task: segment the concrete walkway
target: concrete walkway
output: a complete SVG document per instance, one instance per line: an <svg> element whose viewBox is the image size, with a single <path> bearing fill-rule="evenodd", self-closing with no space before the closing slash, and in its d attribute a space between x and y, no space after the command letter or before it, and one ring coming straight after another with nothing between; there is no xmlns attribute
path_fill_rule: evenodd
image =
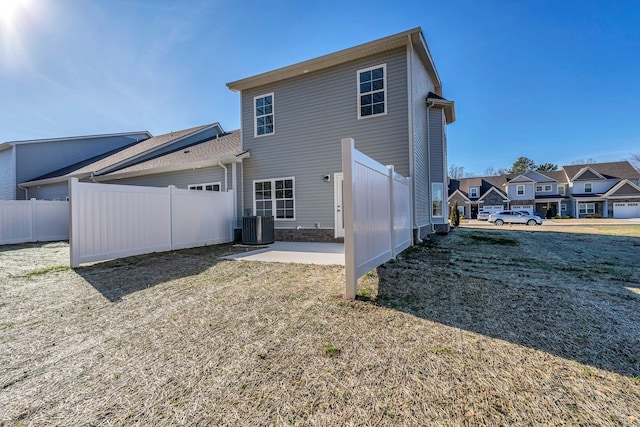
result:
<svg viewBox="0 0 640 427"><path fill-rule="evenodd" d="M254 261L327 265L345 265L344 250L344 244L338 243L291 242L276 242L267 248L261 247L254 251L228 256L224 259L244 261Z"/></svg>

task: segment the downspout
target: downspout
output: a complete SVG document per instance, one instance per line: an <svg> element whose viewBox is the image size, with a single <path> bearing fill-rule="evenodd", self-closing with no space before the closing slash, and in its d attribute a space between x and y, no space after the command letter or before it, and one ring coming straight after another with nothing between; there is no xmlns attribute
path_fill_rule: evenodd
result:
<svg viewBox="0 0 640 427"><path fill-rule="evenodd" d="M25 200L29 200L28 193L28 188L23 187L21 184L17 184L17 187L21 189L25 192Z"/></svg>
<svg viewBox="0 0 640 427"><path fill-rule="evenodd" d="M430 109L434 106L435 102L433 101L427 101L427 145L428 167L428 187L429 201L430 201L428 209L431 228L432 235L436 231L433 223L433 202L431 170L431 155L430 132L430 115L429 117ZM443 188L443 197L444 195L444 186Z"/></svg>
<svg viewBox="0 0 640 427"><path fill-rule="evenodd" d="M228 190L228 181L227 183L228 176L227 178L228 173L228 169L227 167L223 165L221 161L219 161L218 164L220 167L224 169L224 172L225 190L223 191L227 192ZM217 137L216 138L217 140Z"/></svg>
<svg viewBox="0 0 640 427"><path fill-rule="evenodd" d="M90 179L93 183L96 183L96 180L94 176L94 172L91 172Z"/></svg>

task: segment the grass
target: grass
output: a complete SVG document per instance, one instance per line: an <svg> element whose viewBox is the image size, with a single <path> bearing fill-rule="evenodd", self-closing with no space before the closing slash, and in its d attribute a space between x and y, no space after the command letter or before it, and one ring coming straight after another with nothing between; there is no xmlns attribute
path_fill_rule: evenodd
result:
<svg viewBox="0 0 640 427"><path fill-rule="evenodd" d="M21 268L44 255L50 261L17 275L0 268L0 425L330 425L637 425L640 408L640 315L638 311L640 274L638 237L458 229L446 236L435 236L360 279L357 301L344 300L344 271L342 267L222 261L219 256L231 250L228 246L147 255L75 269L55 269L63 262L47 252L61 248L41 248L41 252L25 252L11 264Z"/></svg>
<svg viewBox="0 0 640 427"><path fill-rule="evenodd" d="M31 271L26 274L27 277L31 277L49 274L50 273L64 271L71 269L71 267L67 266L59 265L57 266L53 266L35 270Z"/></svg>

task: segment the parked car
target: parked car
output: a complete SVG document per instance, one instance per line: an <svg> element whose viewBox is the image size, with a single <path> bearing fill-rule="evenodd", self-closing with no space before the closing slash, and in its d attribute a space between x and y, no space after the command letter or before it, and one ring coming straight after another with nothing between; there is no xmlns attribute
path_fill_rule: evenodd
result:
<svg viewBox="0 0 640 427"><path fill-rule="evenodd" d="M477 216L477 220L482 221L487 221L489 217L490 213L491 212L487 212L481 211L483 212L478 212Z"/></svg>
<svg viewBox="0 0 640 427"><path fill-rule="evenodd" d="M537 225L541 225L543 223L543 219L537 215L530 214L527 212L508 210L497 212L489 215L488 221L496 225L502 225L506 223L515 224Z"/></svg>

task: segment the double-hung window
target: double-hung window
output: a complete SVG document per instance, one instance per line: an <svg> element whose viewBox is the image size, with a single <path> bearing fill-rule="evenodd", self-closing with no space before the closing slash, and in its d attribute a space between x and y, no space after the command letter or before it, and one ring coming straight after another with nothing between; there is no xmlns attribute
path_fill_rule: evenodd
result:
<svg viewBox="0 0 640 427"><path fill-rule="evenodd" d="M585 183L584 186L584 192L587 193L592 193L592 184L590 183Z"/></svg>
<svg viewBox="0 0 640 427"><path fill-rule="evenodd" d="M523 185L517 185L516 188L516 194L519 196L523 196L525 193L525 186Z"/></svg>
<svg viewBox="0 0 640 427"><path fill-rule="evenodd" d="M579 213L582 214L595 214L595 204L593 203L580 203L579 206Z"/></svg>
<svg viewBox="0 0 640 427"><path fill-rule="evenodd" d="M190 190L209 191L213 191L217 192L221 191L221 184L220 182L216 182L214 183L194 184L188 185L188 189Z"/></svg>
<svg viewBox="0 0 640 427"><path fill-rule="evenodd" d="M432 183L432 217L443 217L443 183Z"/></svg>
<svg viewBox="0 0 640 427"><path fill-rule="evenodd" d="M364 118L373 116L386 114L387 110L386 99L386 63L357 71L358 85L358 118Z"/></svg>
<svg viewBox="0 0 640 427"><path fill-rule="evenodd" d="M274 93L262 95L254 98L254 121L255 137L270 135L275 133L274 108Z"/></svg>
<svg viewBox="0 0 640 427"><path fill-rule="evenodd" d="M470 187L469 190L469 197L473 198L477 198L479 195L479 188L477 187Z"/></svg>
<svg viewBox="0 0 640 427"><path fill-rule="evenodd" d="M258 181L254 181L254 211L256 216L273 216L279 220L295 220L295 215L294 178L284 178L282 179L275 179Z"/></svg>

